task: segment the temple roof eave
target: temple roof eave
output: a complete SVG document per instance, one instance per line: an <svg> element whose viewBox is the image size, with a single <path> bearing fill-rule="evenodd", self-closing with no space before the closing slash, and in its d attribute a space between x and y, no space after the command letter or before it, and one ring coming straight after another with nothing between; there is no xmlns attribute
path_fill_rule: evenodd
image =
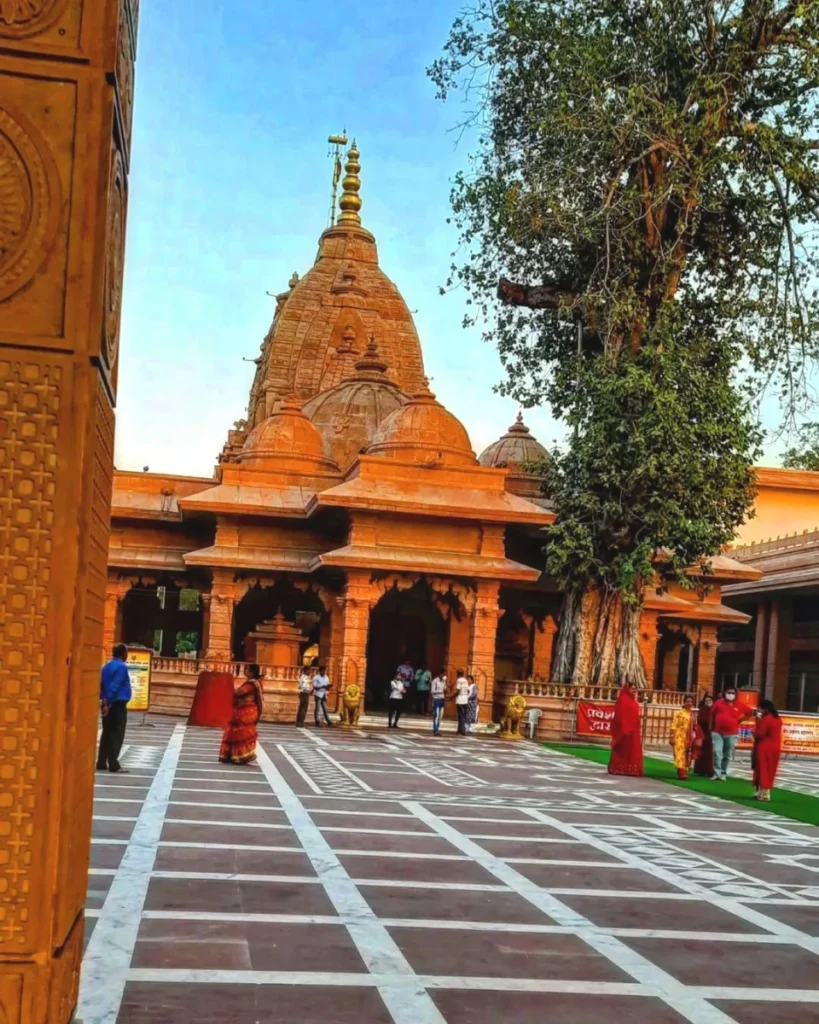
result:
<svg viewBox="0 0 819 1024"><path fill-rule="evenodd" d="M532 524L546 526L556 519L553 513L507 491L496 492L487 490L449 487L443 484L439 485L431 478L427 485L409 484L405 487L397 487L390 480L375 481L354 477L337 486L316 494L307 507L308 516L323 507L338 507L365 511L395 513L452 518L484 522Z"/></svg>
<svg viewBox="0 0 819 1024"><path fill-rule="evenodd" d="M711 623L719 625L745 625L751 620L751 616L719 603L705 602L690 602L688 608L674 612L661 614L660 618L664 620L677 621L685 621L701 623Z"/></svg>
<svg viewBox="0 0 819 1024"><path fill-rule="evenodd" d="M292 571L309 573L316 557L315 550L292 548L237 547L222 545L215 545L190 552L184 555L185 566L216 568L247 569L261 571Z"/></svg>
<svg viewBox="0 0 819 1024"><path fill-rule="evenodd" d="M424 549L389 546L348 545L319 555L314 559L311 568L327 567L340 568L363 568L378 571L392 571L426 573L449 576L486 578L507 581L536 582L542 576L539 570L504 557L493 557Z"/></svg>
<svg viewBox="0 0 819 1024"><path fill-rule="evenodd" d="M204 513L250 515L277 518L305 519L307 515L306 508L315 493L314 487L269 487L223 483L180 500L180 507L184 513Z"/></svg>
<svg viewBox="0 0 819 1024"><path fill-rule="evenodd" d="M138 547L133 548L125 547L118 547L109 551L108 562L109 567L118 569L157 570L163 570L184 571L186 567L185 560L185 549Z"/></svg>

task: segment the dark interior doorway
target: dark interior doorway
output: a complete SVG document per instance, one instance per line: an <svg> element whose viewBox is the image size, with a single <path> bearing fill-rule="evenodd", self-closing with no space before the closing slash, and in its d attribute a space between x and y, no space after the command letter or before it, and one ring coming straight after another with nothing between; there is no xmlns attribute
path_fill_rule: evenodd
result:
<svg viewBox="0 0 819 1024"><path fill-rule="evenodd" d="M415 669L425 663L434 674L441 671L445 663L447 634L445 621L434 601L431 589L426 582L420 581L407 590L392 589L388 591L371 612L367 651L366 710L382 710L386 708L390 683L398 665L406 661Z"/></svg>

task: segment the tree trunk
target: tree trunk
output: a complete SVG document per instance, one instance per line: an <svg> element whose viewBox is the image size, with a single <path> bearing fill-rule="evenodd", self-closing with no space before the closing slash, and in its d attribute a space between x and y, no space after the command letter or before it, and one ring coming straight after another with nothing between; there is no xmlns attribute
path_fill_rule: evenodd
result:
<svg viewBox="0 0 819 1024"><path fill-rule="evenodd" d="M619 686L628 681L640 688L646 688L647 682L639 643L640 607L625 606L618 591L602 591L595 584L570 588L564 596L557 636L551 682L579 685Z"/></svg>

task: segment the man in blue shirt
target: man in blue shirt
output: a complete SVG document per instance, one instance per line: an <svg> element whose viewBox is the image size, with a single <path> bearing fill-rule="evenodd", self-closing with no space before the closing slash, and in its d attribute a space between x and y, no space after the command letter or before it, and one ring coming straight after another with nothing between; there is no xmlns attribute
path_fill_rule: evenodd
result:
<svg viewBox="0 0 819 1024"><path fill-rule="evenodd" d="M127 647L123 643L114 646L112 659L103 666L101 673L100 698L102 721L102 732L97 762L97 770L107 769L111 772L128 772L120 766L118 758L124 741L127 718L127 705L132 695L129 675L126 663L127 655Z"/></svg>

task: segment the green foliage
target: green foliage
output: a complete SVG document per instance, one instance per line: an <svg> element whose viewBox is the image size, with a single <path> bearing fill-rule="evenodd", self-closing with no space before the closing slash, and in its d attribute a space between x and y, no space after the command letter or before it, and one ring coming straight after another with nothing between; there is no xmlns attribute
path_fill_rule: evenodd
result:
<svg viewBox="0 0 819 1024"><path fill-rule="evenodd" d="M705 560L730 539L753 503L748 464L759 452L750 399L760 385L775 386L792 412L805 401L805 370L817 354L819 311L816 288L815 214L819 200L819 143L813 140L819 79L819 3L763 0L482 0L455 22L442 57L429 70L441 96L462 87L478 142L469 169L455 180L451 201L461 237L461 261L453 266L449 286L462 285L507 371L501 390L527 406L547 402L570 428L569 447L554 458L548 474L558 518L550 533L549 569L563 584L597 577L633 600L655 554L663 551L665 572L678 577L684 564Z"/></svg>
<svg viewBox="0 0 819 1024"><path fill-rule="evenodd" d="M797 438L796 444L787 450L782 463L786 468L801 469L819 471L819 423L808 423L802 427Z"/></svg>

